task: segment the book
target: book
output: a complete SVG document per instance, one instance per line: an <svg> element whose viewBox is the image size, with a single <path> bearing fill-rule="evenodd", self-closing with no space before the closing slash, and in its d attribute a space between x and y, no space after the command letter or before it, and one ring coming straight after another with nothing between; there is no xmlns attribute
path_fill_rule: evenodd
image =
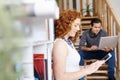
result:
<svg viewBox="0 0 120 80"><path fill-rule="evenodd" d="M47 67L46 69L47 65L46 63L48 63L46 61L48 60L44 59L44 54L34 54L34 77L37 78L39 79L37 80L47 80Z"/></svg>

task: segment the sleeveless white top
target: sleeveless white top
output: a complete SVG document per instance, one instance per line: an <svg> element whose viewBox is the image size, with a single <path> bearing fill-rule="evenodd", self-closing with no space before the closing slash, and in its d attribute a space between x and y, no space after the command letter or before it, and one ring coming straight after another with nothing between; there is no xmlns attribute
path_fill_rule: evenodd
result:
<svg viewBox="0 0 120 80"><path fill-rule="evenodd" d="M55 42L59 40L61 40L67 45L68 49L68 54L66 60L66 72L75 72L80 70L79 61L80 63L80 56L78 52L77 51L74 46L70 47L72 46L68 45L66 41L62 39L56 39ZM72 43L72 45L73 45L73 44Z"/></svg>

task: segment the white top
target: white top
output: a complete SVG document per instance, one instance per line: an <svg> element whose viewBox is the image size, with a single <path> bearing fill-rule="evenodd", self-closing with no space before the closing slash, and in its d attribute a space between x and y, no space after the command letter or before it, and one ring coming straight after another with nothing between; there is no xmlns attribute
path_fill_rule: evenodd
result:
<svg viewBox="0 0 120 80"><path fill-rule="evenodd" d="M59 40L61 40L67 45L68 49L68 55L66 59L66 72L75 72L80 70L79 62L80 60L80 56L78 52L77 51L74 46L72 47L69 45L68 45L66 41L62 39L56 39L55 42ZM72 45L73 45L73 44L72 43Z"/></svg>

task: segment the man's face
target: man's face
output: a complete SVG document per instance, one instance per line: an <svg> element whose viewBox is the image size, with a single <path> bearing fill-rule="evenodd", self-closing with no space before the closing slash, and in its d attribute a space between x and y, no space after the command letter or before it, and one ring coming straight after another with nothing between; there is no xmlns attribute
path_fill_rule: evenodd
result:
<svg viewBox="0 0 120 80"><path fill-rule="evenodd" d="M98 34L101 28L101 23L94 23L92 27L91 28L92 32L96 34Z"/></svg>

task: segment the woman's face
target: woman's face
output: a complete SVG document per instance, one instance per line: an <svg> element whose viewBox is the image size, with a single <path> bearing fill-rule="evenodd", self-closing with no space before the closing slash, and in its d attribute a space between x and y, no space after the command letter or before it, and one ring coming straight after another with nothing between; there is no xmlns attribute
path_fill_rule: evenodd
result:
<svg viewBox="0 0 120 80"><path fill-rule="evenodd" d="M69 37L74 37L77 31L78 32L80 29L80 20L81 19L77 18L73 21L72 26L70 32L68 33Z"/></svg>

